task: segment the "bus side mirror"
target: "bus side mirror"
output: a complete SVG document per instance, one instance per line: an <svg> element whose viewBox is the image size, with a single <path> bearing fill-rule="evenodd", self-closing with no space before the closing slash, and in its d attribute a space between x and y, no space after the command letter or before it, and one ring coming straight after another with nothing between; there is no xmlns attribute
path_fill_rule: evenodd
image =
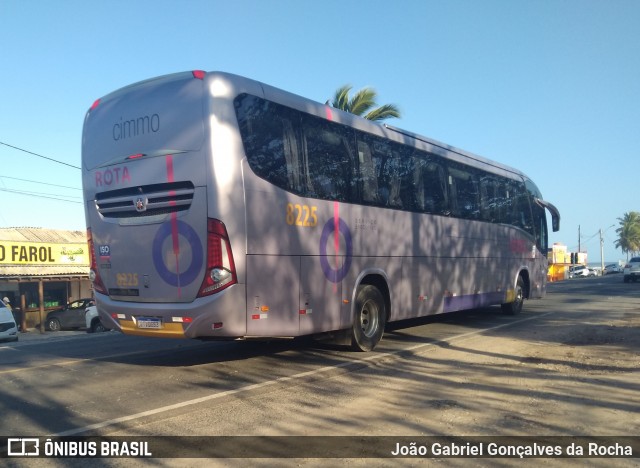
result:
<svg viewBox="0 0 640 468"><path fill-rule="evenodd" d="M540 206L546 209L550 212L552 219L552 229L554 233L560 230L560 214L557 208L552 204L538 198L535 198L534 201Z"/></svg>

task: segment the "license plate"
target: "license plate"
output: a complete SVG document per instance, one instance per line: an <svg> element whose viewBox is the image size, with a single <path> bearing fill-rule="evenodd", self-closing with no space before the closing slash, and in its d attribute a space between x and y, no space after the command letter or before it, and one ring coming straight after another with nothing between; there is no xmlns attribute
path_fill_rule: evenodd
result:
<svg viewBox="0 0 640 468"><path fill-rule="evenodd" d="M151 329L160 329L162 328L162 324L161 320L153 318L138 318L137 323L138 328Z"/></svg>

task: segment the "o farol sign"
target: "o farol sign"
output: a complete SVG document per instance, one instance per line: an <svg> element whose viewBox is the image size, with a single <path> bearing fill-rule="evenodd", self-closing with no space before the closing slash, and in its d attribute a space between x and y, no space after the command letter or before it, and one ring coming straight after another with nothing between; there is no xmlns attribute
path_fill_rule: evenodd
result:
<svg viewBox="0 0 640 468"><path fill-rule="evenodd" d="M71 264L78 265L89 265L88 250L88 246L83 243L64 243L66 244L8 241L0 241L0 264L27 265L67 265Z"/></svg>

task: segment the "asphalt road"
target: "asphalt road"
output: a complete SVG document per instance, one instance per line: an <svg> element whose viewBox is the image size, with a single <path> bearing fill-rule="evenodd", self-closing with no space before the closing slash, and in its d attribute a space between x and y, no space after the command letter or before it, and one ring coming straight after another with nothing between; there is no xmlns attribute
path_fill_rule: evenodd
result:
<svg viewBox="0 0 640 468"><path fill-rule="evenodd" d="M373 353L359 353L306 339L264 342L206 342L129 337L113 332L97 334L73 333L0 345L0 434L34 436L104 435L293 436L343 435L348 436L474 436L495 435L518 436L634 436L640 434L640 383L638 353L640 346L640 283L624 284L618 275L550 283L547 299L526 302L523 314L513 317L503 315L498 307L394 323ZM627 460L617 460L618 466L626 466Z"/></svg>

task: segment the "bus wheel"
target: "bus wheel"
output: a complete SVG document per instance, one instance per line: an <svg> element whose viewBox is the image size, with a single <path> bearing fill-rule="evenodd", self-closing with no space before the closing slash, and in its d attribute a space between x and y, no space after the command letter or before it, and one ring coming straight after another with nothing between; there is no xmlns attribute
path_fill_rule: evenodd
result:
<svg viewBox="0 0 640 468"><path fill-rule="evenodd" d="M361 351L370 351L375 347L382 337L385 328L386 318L385 302L383 297L379 290L374 286L370 285L362 285L358 287L356 298L354 322L353 324L351 345L354 350Z"/></svg>
<svg viewBox="0 0 640 468"><path fill-rule="evenodd" d="M517 282L515 292L515 297L514 301L509 303L505 303L501 305L503 313L510 315L514 315L518 314L522 311L524 303L524 282L521 276L519 276Z"/></svg>

